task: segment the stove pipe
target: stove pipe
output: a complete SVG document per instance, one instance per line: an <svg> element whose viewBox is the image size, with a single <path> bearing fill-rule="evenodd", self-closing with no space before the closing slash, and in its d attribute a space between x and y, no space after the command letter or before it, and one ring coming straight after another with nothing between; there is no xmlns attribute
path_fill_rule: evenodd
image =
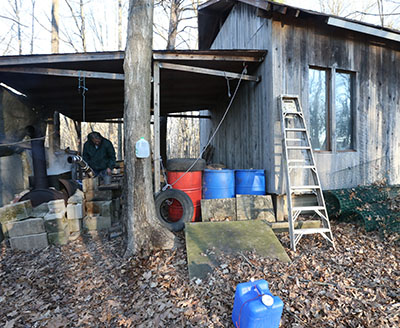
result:
<svg viewBox="0 0 400 328"><path fill-rule="evenodd" d="M37 129L32 126L28 126L27 129L28 135L35 140L31 140L32 155L33 167L34 180L33 184L34 189L48 189L49 185L47 177L47 171L45 151L44 143L44 139L39 129Z"/></svg>

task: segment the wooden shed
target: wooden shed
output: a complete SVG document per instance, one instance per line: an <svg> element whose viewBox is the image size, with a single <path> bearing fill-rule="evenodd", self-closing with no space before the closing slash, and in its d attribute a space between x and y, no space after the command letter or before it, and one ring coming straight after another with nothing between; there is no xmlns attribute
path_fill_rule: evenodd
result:
<svg viewBox="0 0 400 328"><path fill-rule="evenodd" d="M215 148L213 162L221 162L234 169L265 169L267 173L267 192L274 194L282 194L282 137L278 99L282 94L299 96L305 113L323 189L344 188L386 179L389 184L400 183L400 70L400 32L360 22L301 9L268 1L246 0L213 0L199 6L199 49L254 49L267 51L266 58L254 74L262 77L259 83L246 84L241 87L233 104L213 143ZM203 144L218 123L226 107L226 102L210 110L211 120L201 121L201 136Z"/></svg>

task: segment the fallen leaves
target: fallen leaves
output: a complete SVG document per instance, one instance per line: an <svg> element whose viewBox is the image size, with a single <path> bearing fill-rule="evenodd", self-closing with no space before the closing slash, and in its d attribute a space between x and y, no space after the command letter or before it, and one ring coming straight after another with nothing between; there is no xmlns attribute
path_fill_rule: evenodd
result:
<svg viewBox="0 0 400 328"><path fill-rule="evenodd" d="M99 327L232 327L231 316L236 285L252 278L268 280L272 293L283 299L284 305L281 327L394 327L400 326L400 285L399 246L381 240L377 234L367 234L361 228L348 224L334 222L333 227L337 248L335 253L320 236L307 236L300 242L298 253L288 252L293 262L286 264L272 259L260 258L254 253L243 253L236 256L225 256L219 260L220 265L205 279L188 279L186 256L184 246L173 252L155 252L149 256L127 260L122 257L124 247L122 238L113 239L84 237L62 247L50 247L44 250L30 253L14 252L2 245L0 250L0 326L11 327ZM285 248L289 247L289 238L285 233L279 236Z"/></svg>

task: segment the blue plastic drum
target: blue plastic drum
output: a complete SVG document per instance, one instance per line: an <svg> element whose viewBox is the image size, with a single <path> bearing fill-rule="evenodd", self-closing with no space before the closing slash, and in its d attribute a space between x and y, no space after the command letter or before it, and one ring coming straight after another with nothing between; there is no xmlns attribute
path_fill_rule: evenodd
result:
<svg viewBox="0 0 400 328"><path fill-rule="evenodd" d="M205 169L203 175L203 199L212 199L231 198L235 198L235 179L234 170L226 169L221 170L217 170Z"/></svg>
<svg viewBox="0 0 400 328"><path fill-rule="evenodd" d="M265 178L265 174L264 170L248 169L241 169L239 170L235 170L235 184L236 194L253 195L266 195Z"/></svg>

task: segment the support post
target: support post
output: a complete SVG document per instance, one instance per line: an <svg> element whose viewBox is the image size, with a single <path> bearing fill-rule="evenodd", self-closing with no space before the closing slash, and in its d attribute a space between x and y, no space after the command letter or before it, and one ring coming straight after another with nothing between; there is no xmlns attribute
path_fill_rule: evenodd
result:
<svg viewBox="0 0 400 328"><path fill-rule="evenodd" d="M156 193L160 191L160 71L159 62L155 61L153 64L153 92L154 98L153 111L154 115L153 119L154 123L154 151L153 155L154 165L154 192Z"/></svg>

